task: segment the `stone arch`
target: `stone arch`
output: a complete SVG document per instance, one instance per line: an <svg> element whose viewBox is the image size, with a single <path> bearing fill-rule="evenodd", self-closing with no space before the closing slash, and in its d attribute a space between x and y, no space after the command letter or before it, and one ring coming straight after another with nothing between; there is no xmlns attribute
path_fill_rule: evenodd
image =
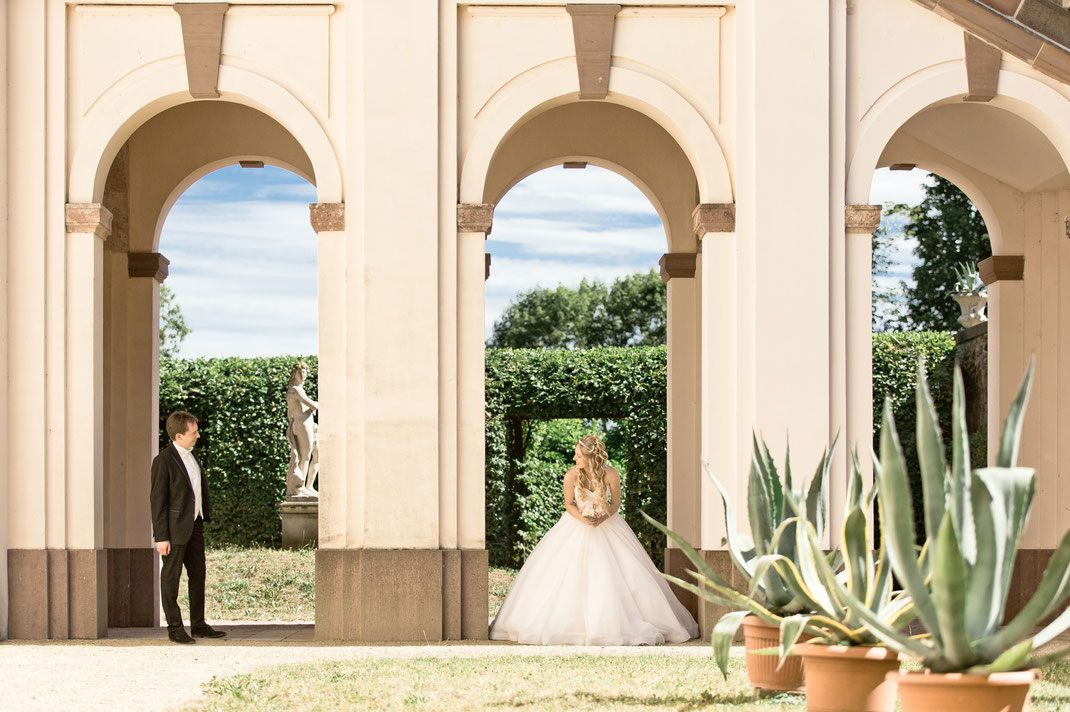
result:
<svg viewBox="0 0 1070 712"><path fill-rule="evenodd" d="M146 65L131 73L112 86L94 104L81 126L81 138L71 163L68 185L68 201L76 203L100 203L109 169L120 148L141 125L167 109L194 101L189 97L184 58L178 57ZM319 122L304 105L285 89L268 78L241 68L225 65L220 67L218 85L221 100L248 106L269 116L287 130L302 147L312 165L319 202L343 203L343 186L338 160L330 141Z"/></svg>
<svg viewBox="0 0 1070 712"><path fill-rule="evenodd" d="M873 171L877 168L882 153L895 134L907 121L927 108L944 101L962 98L967 81L964 61L955 61L930 66L905 78L889 89L867 110L860 123L859 137L853 149L848 167L846 186L846 204L867 204ZM1033 125L1048 139L1065 164L1070 165L1070 131L1063 127L1070 126L1070 107L1063 96L1038 80L1004 69L999 72L999 93L990 105L1006 110Z"/></svg>
<svg viewBox="0 0 1070 712"><path fill-rule="evenodd" d="M459 200L462 204L482 202L487 177L497 150L514 131L535 116L552 108L577 101L575 65L571 58L547 63L520 74L501 87L479 111L476 132L465 153L461 166ZM671 135L689 159L698 184L699 202L730 203L734 194L731 176L724 152L715 134L695 108L671 87L653 77L616 65L611 71L609 89L605 102L630 108L650 118Z"/></svg>

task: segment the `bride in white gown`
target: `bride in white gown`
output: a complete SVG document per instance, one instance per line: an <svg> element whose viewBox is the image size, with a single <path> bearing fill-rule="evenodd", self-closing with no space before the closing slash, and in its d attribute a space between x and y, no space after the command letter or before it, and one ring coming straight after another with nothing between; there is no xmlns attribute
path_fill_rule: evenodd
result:
<svg viewBox="0 0 1070 712"><path fill-rule="evenodd" d="M522 567L490 629L490 639L533 644L616 645L649 645L684 642L698 635L697 624L675 596L628 525L617 512L620 505L620 474L609 466L604 443L595 435L587 435L575 446L575 466L564 477L565 513L540 541Z"/></svg>

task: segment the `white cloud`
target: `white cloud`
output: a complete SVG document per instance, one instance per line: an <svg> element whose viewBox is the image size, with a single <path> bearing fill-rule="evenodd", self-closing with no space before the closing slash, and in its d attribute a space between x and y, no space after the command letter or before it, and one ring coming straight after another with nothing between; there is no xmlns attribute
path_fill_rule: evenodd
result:
<svg viewBox="0 0 1070 712"><path fill-rule="evenodd" d="M494 229L488 240L487 249L493 252L496 245L507 244L519 246L521 253L536 256L559 255L584 255L616 258L637 253L662 254L666 248L665 232L661 225L624 227L603 229L600 225L566 219L542 218L506 218L495 222Z"/></svg>
<svg viewBox="0 0 1070 712"><path fill-rule="evenodd" d="M925 180L931 174L918 168L908 171L891 171L885 167L874 172L870 195L870 204L881 205L887 202L902 203L913 206L921 203L925 196L923 186Z"/></svg>

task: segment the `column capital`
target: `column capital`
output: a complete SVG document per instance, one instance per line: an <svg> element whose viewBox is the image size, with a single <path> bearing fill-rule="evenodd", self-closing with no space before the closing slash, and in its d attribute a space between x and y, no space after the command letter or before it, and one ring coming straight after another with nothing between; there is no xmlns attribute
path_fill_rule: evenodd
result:
<svg viewBox="0 0 1070 712"><path fill-rule="evenodd" d="M847 233L867 233L871 234L879 227L882 213L882 205L845 205L845 228Z"/></svg>
<svg viewBox="0 0 1070 712"><path fill-rule="evenodd" d="M721 204L698 204L692 214L694 230L696 235L701 239L706 233L730 233L735 232L735 203L725 203Z"/></svg>
<svg viewBox="0 0 1070 712"><path fill-rule="evenodd" d="M697 257L696 253L666 253L659 259L660 273L661 278L667 283L674 278L694 278L696 270Z"/></svg>
<svg viewBox="0 0 1070 712"><path fill-rule="evenodd" d="M466 232L490 234L492 226L494 204L457 204L457 232Z"/></svg>
<svg viewBox="0 0 1070 712"><path fill-rule="evenodd" d="M111 232L113 217L111 212L100 203L68 203L65 207L66 233L93 234L105 241Z"/></svg>
<svg viewBox="0 0 1070 712"><path fill-rule="evenodd" d="M323 232L340 232L345 230L345 203L309 203L311 225L317 234Z"/></svg>
<svg viewBox="0 0 1070 712"><path fill-rule="evenodd" d="M128 253L128 277L133 278L152 278L161 283L165 280L168 275L169 260L160 253L153 252L139 253Z"/></svg>
<svg viewBox="0 0 1070 712"><path fill-rule="evenodd" d="M1024 279L1024 255L1001 255L999 256L991 256L979 262L977 266L981 279L987 286L999 281L1020 281Z"/></svg>

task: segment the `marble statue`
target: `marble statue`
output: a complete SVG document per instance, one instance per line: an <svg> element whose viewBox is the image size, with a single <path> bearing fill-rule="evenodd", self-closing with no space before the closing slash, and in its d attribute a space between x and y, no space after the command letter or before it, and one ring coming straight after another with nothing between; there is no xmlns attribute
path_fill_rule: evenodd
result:
<svg viewBox="0 0 1070 712"><path fill-rule="evenodd" d="M286 395L288 424L286 433L291 450L291 457L286 477L286 493L288 498L297 497L318 497L318 492L315 487L319 467L318 458L318 428L313 416L318 410L318 403L307 396L303 388L303 384L309 374L309 367L303 362L298 362L292 368Z"/></svg>

